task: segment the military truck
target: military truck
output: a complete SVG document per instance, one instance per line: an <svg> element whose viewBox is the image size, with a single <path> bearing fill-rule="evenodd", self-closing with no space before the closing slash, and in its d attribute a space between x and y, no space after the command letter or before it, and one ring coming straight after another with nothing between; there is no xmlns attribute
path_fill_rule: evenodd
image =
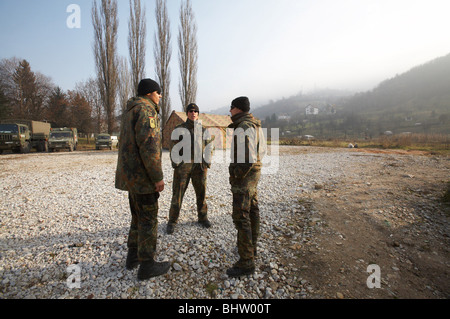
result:
<svg viewBox="0 0 450 319"><path fill-rule="evenodd" d="M104 148L109 148L111 151L112 149L112 142L111 135L107 134L98 134L95 139L96 149L97 150Z"/></svg>
<svg viewBox="0 0 450 319"><path fill-rule="evenodd" d="M49 148L50 153L57 149L67 149L71 152L77 149L78 139L77 128L70 128L64 127L62 128L52 128L50 133L49 144L48 148Z"/></svg>
<svg viewBox="0 0 450 319"><path fill-rule="evenodd" d="M9 120L0 120L0 155L5 150L10 150L16 153L28 153L31 149L35 149L39 152L44 152L48 151L48 140L51 126L50 123L28 120L13 119Z"/></svg>

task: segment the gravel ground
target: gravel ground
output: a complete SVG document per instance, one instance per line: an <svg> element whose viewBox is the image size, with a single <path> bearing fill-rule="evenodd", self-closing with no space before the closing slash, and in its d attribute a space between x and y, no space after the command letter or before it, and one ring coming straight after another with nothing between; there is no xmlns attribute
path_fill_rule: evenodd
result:
<svg viewBox="0 0 450 319"><path fill-rule="evenodd" d="M332 185L343 176L352 177L353 173L345 168L358 163L368 164L374 159L372 155L362 153L355 158L346 149L321 152L297 152L295 147L280 147L279 169L275 166L277 157L268 157L272 168L263 173L259 186L259 198L262 222L256 271L254 275L237 279L229 278L224 272L239 258L235 247L236 233L231 217L231 193L229 188L227 163L214 163L208 174L207 200L212 228L203 230L196 222L195 195L191 184L185 196L179 222L174 234L169 235L165 233L171 197L173 171L171 167L168 152L162 153L166 187L159 200L158 261L171 261L172 267L166 275L145 281L136 280L137 270L129 271L125 270L126 244L130 217L127 193L114 189L114 176L118 152L113 151L10 155L0 156L0 298L34 299L47 298L55 299L90 298L98 299L183 298L251 299L270 298L289 299L317 297L306 278L299 278L296 268L281 262L287 256L276 244L278 237L288 235L292 245L314 241L314 227L285 229L292 215L302 218L306 225L313 225L317 213L299 199L299 195L311 192L325 184ZM216 151L217 160L225 158L221 151Z"/></svg>

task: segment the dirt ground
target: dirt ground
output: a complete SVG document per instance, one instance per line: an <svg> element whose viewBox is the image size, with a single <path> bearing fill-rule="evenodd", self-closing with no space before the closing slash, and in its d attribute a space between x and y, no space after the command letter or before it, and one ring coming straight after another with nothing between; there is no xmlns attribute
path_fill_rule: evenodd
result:
<svg viewBox="0 0 450 319"><path fill-rule="evenodd" d="M353 156L362 156L364 152L381 158L366 165L357 165L349 169L356 170L358 179L348 177L332 185L317 185L316 190L299 199L309 209L315 210L320 217L309 221L307 226L313 228L313 240L300 249L296 265L299 277L306 278L311 284L314 298L397 299L433 299L450 297L449 254L449 219L450 207L441 200L450 179L450 161L448 157L431 155L421 152L386 151L355 149L351 151ZM368 265L378 265L380 273L367 269ZM380 279L379 288L375 287L377 277ZM300 224L305 220L298 220Z"/></svg>

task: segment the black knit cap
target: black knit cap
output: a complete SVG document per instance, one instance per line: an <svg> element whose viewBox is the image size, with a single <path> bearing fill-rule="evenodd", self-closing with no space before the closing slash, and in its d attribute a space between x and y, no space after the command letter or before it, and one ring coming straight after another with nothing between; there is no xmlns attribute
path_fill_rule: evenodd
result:
<svg viewBox="0 0 450 319"><path fill-rule="evenodd" d="M199 112L199 108L195 103L191 103L187 106L186 110L186 114L189 113L190 110L194 110L198 112Z"/></svg>
<svg viewBox="0 0 450 319"><path fill-rule="evenodd" d="M237 98L232 101L231 106L239 109L243 111L244 112L249 112L250 110L250 103L248 98L243 96Z"/></svg>
<svg viewBox="0 0 450 319"><path fill-rule="evenodd" d="M161 88L159 84L155 81L151 79L144 79L142 80L141 80L138 86L138 96L143 96L156 91L157 92L160 94L161 92Z"/></svg>

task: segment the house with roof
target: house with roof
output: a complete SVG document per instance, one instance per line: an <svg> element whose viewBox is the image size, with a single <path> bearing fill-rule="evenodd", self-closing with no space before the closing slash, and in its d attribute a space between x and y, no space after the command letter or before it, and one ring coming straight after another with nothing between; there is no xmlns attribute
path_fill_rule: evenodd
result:
<svg viewBox="0 0 450 319"><path fill-rule="evenodd" d="M227 127L232 123L230 116L226 115L218 115L214 114L200 113L199 115L199 119L202 123L203 127L209 129L210 134L215 136L214 143L214 147L217 149L222 149L229 148L231 141L230 136L227 140ZM173 111L170 116L166 123L162 132L162 146L165 150L170 148L170 141L172 132L175 128L177 126L187 120L187 116L185 112L179 112Z"/></svg>
<svg viewBox="0 0 450 319"><path fill-rule="evenodd" d="M315 107L313 107L310 103L305 109L306 116L307 115L317 115L319 113L319 109Z"/></svg>

